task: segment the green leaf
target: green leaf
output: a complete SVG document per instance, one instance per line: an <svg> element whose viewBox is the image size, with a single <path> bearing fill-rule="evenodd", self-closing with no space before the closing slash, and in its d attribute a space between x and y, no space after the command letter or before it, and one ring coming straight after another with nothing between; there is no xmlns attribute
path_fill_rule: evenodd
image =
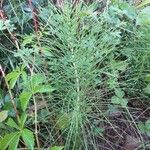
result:
<svg viewBox="0 0 150 150"><path fill-rule="evenodd" d="M15 77L16 78L11 79L9 83L10 89L13 89L19 77L19 75Z"/></svg>
<svg viewBox="0 0 150 150"><path fill-rule="evenodd" d="M64 146L54 146L49 149L50 150L63 150Z"/></svg>
<svg viewBox="0 0 150 150"><path fill-rule="evenodd" d="M123 98L125 94L124 91L123 92L120 88L116 88L118 89L115 89L115 93L117 97L122 98Z"/></svg>
<svg viewBox="0 0 150 150"><path fill-rule="evenodd" d="M147 134L150 138L150 120L147 120L145 123L141 122L138 124L138 126L142 134Z"/></svg>
<svg viewBox="0 0 150 150"><path fill-rule="evenodd" d="M12 32L15 28L13 24L11 24L11 21L7 19L4 23L4 24L7 29L9 29L10 32Z"/></svg>
<svg viewBox="0 0 150 150"><path fill-rule="evenodd" d="M6 75L6 79L8 83L9 82L10 89L13 89L20 75L20 73L16 71L15 71L13 72L12 72Z"/></svg>
<svg viewBox="0 0 150 150"><path fill-rule="evenodd" d="M138 125L138 127L140 130L142 134L145 134L146 128L144 123L142 122L141 121Z"/></svg>
<svg viewBox="0 0 150 150"><path fill-rule="evenodd" d="M128 63L124 61L113 61L115 62L111 62L111 68L114 70L125 71L126 67L127 67Z"/></svg>
<svg viewBox="0 0 150 150"><path fill-rule="evenodd" d="M26 46L27 44L31 44L33 41L35 36L33 35L27 35L23 37L25 38L24 39L22 43L22 46Z"/></svg>
<svg viewBox="0 0 150 150"><path fill-rule="evenodd" d="M150 138L150 119L148 120L147 120L145 124L146 128L146 133Z"/></svg>
<svg viewBox="0 0 150 150"><path fill-rule="evenodd" d="M9 149L7 150L17 150L17 148L19 141L20 137L20 133L18 131L18 134L14 137L9 145Z"/></svg>
<svg viewBox="0 0 150 150"><path fill-rule="evenodd" d="M150 82L150 74L146 75L145 79L144 80L144 81L149 82Z"/></svg>
<svg viewBox="0 0 150 150"><path fill-rule="evenodd" d="M22 133L21 137L22 135L23 140L29 149L33 150L34 148L34 143L35 145L34 140L34 136L33 132L28 129L23 129Z"/></svg>
<svg viewBox="0 0 150 150"><path fill-rule="evenodd" d="M122 3L120 6L120 7L122 10L123 14L127 16L127 17L131 19L135 19L136 15L136 12L135 7L132 6L127 3Z"/></svg>
<svg viewBox="0 0 150 150"><path fill-rule="evenodd" d="M150 85L149 83L145 89L144 87L144 92L148 94L150 94Z"/></svg>
<svg viewBox="0 0 150 150"><path fill-rule="evenodd" d="M145 124L147 128L149 128L150 130L150 119L148 120L147 120Z"/></svg>
<svg viewBox="0 0 150 150"><path fill-rule="evenodd" d="M12 141L18 134L18 132L14 132L14 133L7 134L4 136L5 137L1 139L3 140L0 140L0 146L1 150L6 150Z"/></svg>
<svg viewBox="0 0 150 150"><path fill-rule="evenodd" d="M36 93L45 93L54 91L54 90L51 86L47 85L40 85L36 87L35 88L33 92Z"/></svg>
<svg viewBox="0 0 150 150"><path fill-rule="evenodd" d="M9 82L9 81L17 76L18 76L18 72L14 71L6 75L6 81Z"/></svg>
<svg viewBox="0 0 150 150"><path fill-rule="evenodd" d="M137 20L137 24L140 25L150 25L150 17L149 13L150 11L150 6L147 6L147 7L141 10L138 16Z"/></svg>
<svg viewBox="0 0 150 150"><path fill-rule="evenodd" d="M0 114L0 122L3 122L5 119L6 121L6 119L8 116L8 111L4 110L5 111L1 111Z"/></svg>
<svg viewBox="0 0 150 150"><path fill-rule="evenodd" d="M25 83L27 82L28 76L27 78L27 73L24 71L22 71L22 78Z"/></svg>
<svg viewBox="0 0 150 150"><path fill-rule="evenodd" d="M31 78L31 83L33 87L34 85L34 87L44 82L45 79L43 75L39 74L34 74Z"/></svg>
<svg viewBox="0 0 150 150"><path fill-rule="evenodd" d="M22 92L19 96L20 101L21 103L21 107L23 111L25 111L29 102L30 98L32 97L32 93L28 92Z"/></svg>
<svg viewBox="0 0 150 150"><path fill-rule="evenodd" d="M19 123L20 128L23 129L25 123L27 118L27 114L25 113L24 112L21 116Z"/></svg>
<svg viewBox="0 0 150 150"><path fill-rule="evenodd" d="M15 121L11 118L9 118L6 124L11 127L14 128L18 129L19 131L20 129L18 125L17 125Z"/></svg>
<svg viewBox="0 0 150 150"><path fill-rule="evenodd" d="M117 105L121 105L123 107L127 106L128 101L126 99L115 96L113 96L111 100L112 103Z"/></svg>

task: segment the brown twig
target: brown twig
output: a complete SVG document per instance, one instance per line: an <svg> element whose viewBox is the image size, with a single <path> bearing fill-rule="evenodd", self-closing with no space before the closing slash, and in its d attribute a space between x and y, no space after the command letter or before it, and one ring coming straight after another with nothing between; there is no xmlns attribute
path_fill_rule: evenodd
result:
<svg viewBox="0 0 150 150"><path fill-rule="evenodd" d="M38 149L40 149L40 144L38 136L38 124L37 111L38 111L37 104L34 93L31 94L34 96L32 96L34 104L34 118L35 132L35 137ZM34 57L32 67L33 68L29 68L30 73L31 75L31 79L34 74L34 69L35 59L35 55Z"/></svg>
<svg viewBox="0 0 150 150"><path fill-rule="evenodd" d="M6 13L3 8L3 0L2 0L0 4L0 19L1 19L5 22L6 21L8 17L7 17ZM21 49L19 47L19 45L18 40L14 34L9 30L9 27L8 29L6 25L6 28L11 37L11 38L14 42L16 46L17 50Z"/></svg>
<svg viewBox="0 0 150 150"><path fill-rule="evenodd" d="M37 15L37 9L33 7L32 0L28 0L29 7L30 7L33 19L34 27L34 31L37 33L39 30L39 23Z"/></svg>
<svg viewBox="0 0 150 150"><path fill-rule="evenodd" d="M37 109L38 111L37 106L36 100L34 95L33 94L34 108L34 116L35 120L34 118L35 128L35 136L38 149L40 149L40 144L38 136L38 126L37 113Z"/></svg>
<svg viewBox="0 0 150 150"><path fill-rule="evenodd" d="M34 28L34 29L36 36L37 42L37 46L39 49L39 53L42 53L42 50L40 42L40 38L39 29L40 29L38 17L37 14L38 16L38 12L37 8L34 8L32 2L32 0L28 0L28 3L31 10L32 15L33 19L32 17L33 21L34 26L33 24Z"/></svg>

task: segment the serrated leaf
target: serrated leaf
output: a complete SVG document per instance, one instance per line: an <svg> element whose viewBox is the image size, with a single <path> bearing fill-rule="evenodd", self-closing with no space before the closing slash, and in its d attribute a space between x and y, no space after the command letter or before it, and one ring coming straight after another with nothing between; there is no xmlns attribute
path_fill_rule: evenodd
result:
<svg viewBox="0 0 150 150"><path fill-rule="evenodd" d="M9 145L9 149L7 150L17 150L18 145L20 137L20 133L18 131L18 134L14 137Z"/></svg>
<svg viewBox="0 0 150 150"><path fill-rule="evenodd" d="M18 132L13 133L7 134L4 136L5 137L1 139L0 142L0 146L1 150L6 150L12 141L18 134Z"/></svg>
<svg viewBox="0 0 150 150"><path fill-rule="evenodd" d="M19 130L19 128L15 121L11 118L9 118L6 124L11 127Z"/></svg>
<svg viewBox="0 0 150 150"><path fill-rule="evenodd" d="M21 105L22 110L25 111L29 102L30 98L32 97L32 93L28 92L22 92L19 97Z"/></svg>
<svg viewBox="0 0 150 150"><path fill-rule="evenodd" d="M21 135L23 140L29 149L33 150L34 148L34 143L35 145L34 140L34 136L33 132L28 129L23 129L22 134L23 135Z"/></svg>
<svg viewBox="0 0 150 150"><path fill-rule="evenodd" d="M8 111L4 110L5 111L1 111L0 114L0 122L3 122L8 116Z"/></svg>
<svg viewBox="0 0 150 150"><path fill-rule="evenodd" d="M63 150L64 146L54 146L49 149L50 150Z"/></svg>

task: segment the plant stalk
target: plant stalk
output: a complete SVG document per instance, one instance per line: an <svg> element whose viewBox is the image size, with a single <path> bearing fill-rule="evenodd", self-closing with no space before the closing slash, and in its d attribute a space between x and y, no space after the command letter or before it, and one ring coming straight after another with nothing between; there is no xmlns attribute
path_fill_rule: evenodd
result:
<svg viewBox="0 0 150 150"><path fill-rule="evenodd" d="M0 72L1 72L6 84L6 86L8 90L9 96L10 94L10 99L14 109L17 119L18 122L19 120L19 115L17 109L17 107L14 101L13 95L10 88L8 83L6 79L6 77L1 65L0 66Z"/></svg>

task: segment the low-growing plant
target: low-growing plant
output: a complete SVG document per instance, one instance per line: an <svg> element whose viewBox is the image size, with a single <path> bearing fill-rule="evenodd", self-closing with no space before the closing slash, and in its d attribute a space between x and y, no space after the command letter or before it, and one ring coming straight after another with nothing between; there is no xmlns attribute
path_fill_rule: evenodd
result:
<svg viewBox="0 0 150 150"><path fill-rule="evenodd" d="M6 102L4 101L1 107L5 109L0 113L0 118L1 122L5 121L8 117L8 119L5 124L8 126L8 130L6 134L1 138L0 143L0 149L5 150L3 149L7 149L9 146L9 149L13 150L17 149L20 140L23 140L24 145L28 148L30 149L34 149L35 144L34 139L34 133L35 133L35 138L37 143L38 148L39 146L38 134L37 127L37 101L35 97L35 95L39 93L43 93L52 92L52 87L48 85L44 84L43 84L45 79L44 78L41 74L31 74L31 76L27 75L25 71L24 70L24 66L20 67L18 67L14 70L8 74L6 76L5 74L1 66L0 69L1 72L8 90L9 96L9 101ZM27 116L27 108L32 98L32 102L33 101L35 109L34 115L35 119L34 120L35 128L35 132L34 132L30 130L26 128ZM18 94L20 95L13 97L14 93L12 91L16 84L18 80L19 82L19 90ZM9 103L13 103L12 104L11 108L8 104ZM13 113L11 116L11 111L13 111ZM11 134L10 132L9 130L11 130Z"/></svg>
<svg viewBox="0 0 150 150"><path fill-rule="evenodd" d="M0 150L24 148L31 149L45 149L56 150L105 149L120 149L130 144L128 138L129 136L138 138L141 143L137 146L144 149L148 146L145 136L149 136L149 129L148 125L149 121L143 123L140 117L143 112L139 115L134 115L134 111L140 106L136 103L142 103L142 109L148 108L143 103L149 104L148 100L150 92L149 77L150 58L149 47L150 37L148 7L138 10L126 2L111 1L110 3L100 2L92 2L88 1L84 2L57 1L53 3L49 1L25 1L5 2L6 12L8 11L8 18L0 18L0 32L4 42L0 46L0 54L2 58L0 61L1 86L0 95ZM116 125L115 119L118 121Z"/></svg>

